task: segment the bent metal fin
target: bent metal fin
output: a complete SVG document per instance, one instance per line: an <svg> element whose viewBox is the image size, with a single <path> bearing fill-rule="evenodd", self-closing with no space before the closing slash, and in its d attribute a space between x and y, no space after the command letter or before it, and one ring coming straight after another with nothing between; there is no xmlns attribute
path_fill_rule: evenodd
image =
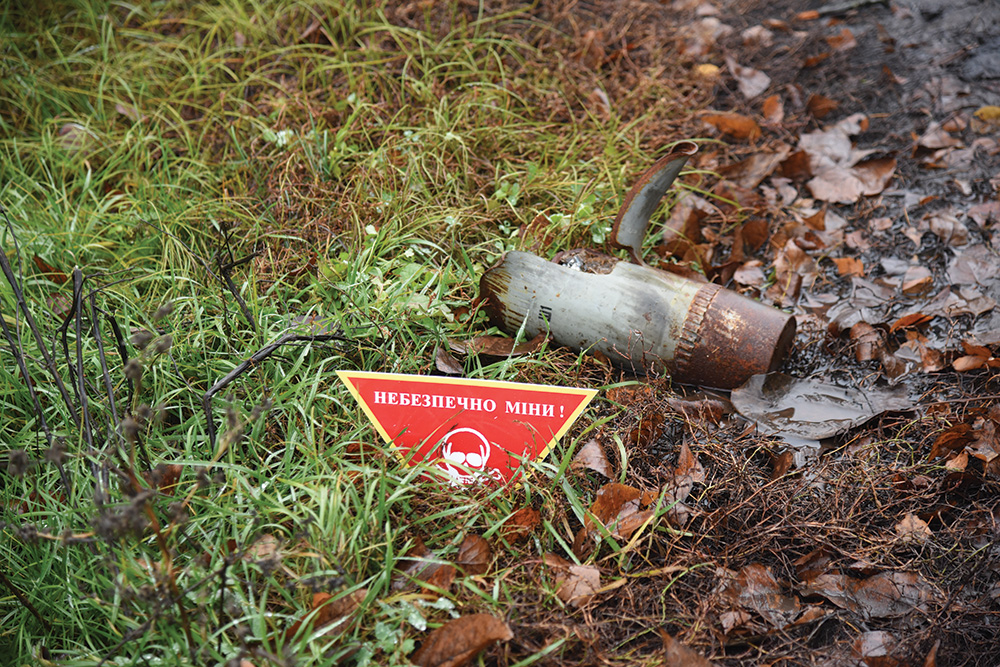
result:
<svg viewBox="0 0 1000 667"><path fill-rule="evenodd" d="M635 263L645 265L642 259L641 247L651 218L663 197L674 181L689 158L699 151L697 145L690 141L681 141L675 145L670 153L658 160L655 164L642 174L627 195L612 227L611 240L616 247L628 249Z"/></svg>

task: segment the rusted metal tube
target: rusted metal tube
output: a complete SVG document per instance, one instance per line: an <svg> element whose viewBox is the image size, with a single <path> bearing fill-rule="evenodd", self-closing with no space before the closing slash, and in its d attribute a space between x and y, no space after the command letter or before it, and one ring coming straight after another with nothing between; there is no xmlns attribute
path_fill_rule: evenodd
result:
<svg viewBox="0 0 1000 667"><path fill-rule="evenodd" d="M523 329L528 338L547 331L555 342L576 349L597 349L614 363L639 374L668 372L676 382L726 389L737 387L755 374L776 370L795 337L794 317L711 283L700 283L652 268L619 262L606 274L586 273L569 269L526 252L510 252L482 276L479 293L492 323L512 335Z"/></svg>

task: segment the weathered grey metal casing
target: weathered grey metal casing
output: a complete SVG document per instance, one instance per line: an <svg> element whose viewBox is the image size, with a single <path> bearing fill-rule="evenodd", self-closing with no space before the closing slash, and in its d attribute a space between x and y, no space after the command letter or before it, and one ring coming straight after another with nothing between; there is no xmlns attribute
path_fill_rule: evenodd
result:
<svg viewBox="0 0 1000 667"><path fill-rule="evenodd" d="M619 262L606 274L575 271L525 252L511 252L482 276L479 293L492 322L511 335L523 328L530 338L547 331L555 342L577 349L595 349L607 355L613 363L641 374L668 372L676 382L728 389L740 386L753 375L776 370L795 337L794 317L713 284L693 281L644 265L641 248L653 213L688 159L698 152L697 144L684 140L642 174L627 196L612 227L611 244L628 250L637 266Z"/></svg>
<svg viewBox="0 0 1000 667"><path fill-rule="evenodd" d="M752 375L777 369L795 335L794 317L710 283L700 283L655 269L618 262L609 274L593 274L572 270L526 252L511 252L481 277L480 295L493 324L512 334L523 328L529 338L546 331L555 342L577 350L592 349L604 353L613 363L639 374L669 373L676 382L728 389L742 384Z"/></svg>

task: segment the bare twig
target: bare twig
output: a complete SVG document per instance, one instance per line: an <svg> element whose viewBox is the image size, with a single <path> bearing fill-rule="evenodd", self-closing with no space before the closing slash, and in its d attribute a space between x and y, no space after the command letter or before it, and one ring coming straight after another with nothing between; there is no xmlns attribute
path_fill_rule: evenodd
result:
<svg viewBox="0 0 1000 667"><path fill-rule="evenodd" d="M214 452L217 434L212 415L212 403L213 397L246 371L269 357L277 350L284 345L297 342L325 342L335 340L348 340L339 334L318 334L306 335L291 333L287 333L274 342L263 347L246 360L237 366L224 377L215 383L203 396L202 403L206 418L210 446Z"/></svg>
<svg viewBox="0 0 1000 667"><path fill-rule="evenodd" d="M48 351L26 301L23 293L4 252L0 252L0 269L13 290L17 305L34 337L41 353L46 367L51 375L75 425L80 427L80 419L75 405L68 392L61 376L58 371L53 357ZM0 206L0 212L2 212L11 236L14 236L13 227L8 217L6 209Z"/></svg>
<svg viewBox="0 0 1000 667"><path fill-rule="evenodd" d="M40 622L47 632L51 632L51 626L19 588L12 582L8 578L1 569L0 572L0 581L36 619Z"/></svg>

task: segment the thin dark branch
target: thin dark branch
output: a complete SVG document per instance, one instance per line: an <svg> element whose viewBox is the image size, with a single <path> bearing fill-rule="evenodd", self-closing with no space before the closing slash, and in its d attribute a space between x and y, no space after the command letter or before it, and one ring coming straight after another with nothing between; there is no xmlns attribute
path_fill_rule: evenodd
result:
<svg viewBox="0 0 1000 667"><path fill-rule="evenodd" d="M80 406L83 423L83 433L89 448L94 447L93 427L89 409L89 405L83 363L83 338L82 329L83 323L82 296L84 277L82 272L78 266L72 270L73 284L73 301L75 333L76 367L75 371L77 382L77 396Z"/></svg>
<svg viewBox="0 0 1000 667"><path fill-rule="evenodd" d="M40 622L47 632L51 632L51 626L19 588L12 582L8 578L1 569L0 572L0 581L39 622Z"/></svg>
<svg viewBox="0 0 1000 667"><path fill-rule="evenodd" d="M287 333L274 342L263 347L246 360L237 366L224 377L215 383L204 395L202 401L206 419L210 448L214 451L216 443L216 430L212 414L212 401L213 397L246 371L269 357L277 350L284 345L297 342L325 342L335 340L344 341L348 340L339 334L318 334L306 335L291 333Z"/></svg>
<svg viewBox="0 0 1000 667"><path fill-rule="evenodd" d="M221 256L217 256L216 261L222 278L227 288L236 300L242 314L244 318L256 335L257 328L247 305L239 293L238 289L231 279L231 275L232 269L255 258L258 255L255 253L237 261L233 261L223 264Z"/></svg>
<svg viewBox="0 0 1000 667"><path fill-rule="evenodd" d="M11 266L4 252L0 252L0 267L7 281L12 287L17 305L22 314L27 325L31 331L42 355L47 369L52 376L57 388L69 411L74 424L78 427L80 426L80 418L77 412L76 407L69 394L52 356L48 351L22 292L20 285L13 273ZM5 208L0 208L12 237L14 232Z"/></svg>

